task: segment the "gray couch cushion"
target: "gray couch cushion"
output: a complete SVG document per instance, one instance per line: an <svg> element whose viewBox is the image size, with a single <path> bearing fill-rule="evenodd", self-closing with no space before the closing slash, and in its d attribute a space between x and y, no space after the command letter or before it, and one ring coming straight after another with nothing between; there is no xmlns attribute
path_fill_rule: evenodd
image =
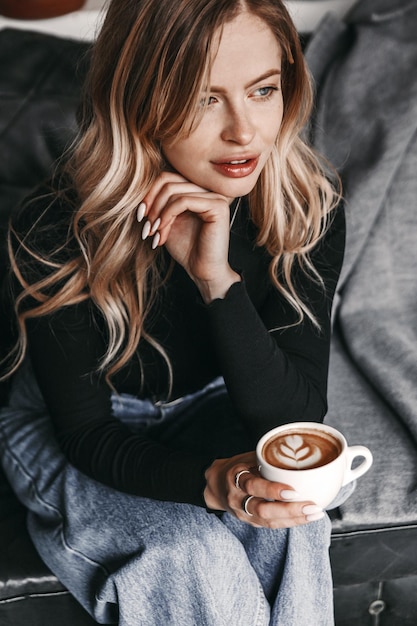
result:
<svg viewBox="0 0 417 626"><path fill-rule="evenodd" d="M338 167L344 183L347 208L347 243L345 263L338 289L329 383L329 410L326 421L342 430L350 442L367 444L374 453L375 462L370 472L358 482L356 493L342 506L334 523L335 532L344 532L417 524L417 279L417 45L417 2L408 0L397 0L395 6L386 0L361 0L351 14L345 26L328 17L308 48L307 56L318 81L317 115L313 131L316 146Z"/></svg>

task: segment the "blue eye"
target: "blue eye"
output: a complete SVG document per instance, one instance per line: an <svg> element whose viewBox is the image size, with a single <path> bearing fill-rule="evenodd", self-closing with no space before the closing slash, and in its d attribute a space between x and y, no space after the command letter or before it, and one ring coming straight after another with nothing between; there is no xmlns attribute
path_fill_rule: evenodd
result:
<svg viewBox="0 0 417 626"><path fill-rule="evenodd" d="M255 96L266 99L272 96L273 92L278 91L278 88L274 86L264 86L266 87L261 87L257 89L254 93L255 93Z"/></svg>

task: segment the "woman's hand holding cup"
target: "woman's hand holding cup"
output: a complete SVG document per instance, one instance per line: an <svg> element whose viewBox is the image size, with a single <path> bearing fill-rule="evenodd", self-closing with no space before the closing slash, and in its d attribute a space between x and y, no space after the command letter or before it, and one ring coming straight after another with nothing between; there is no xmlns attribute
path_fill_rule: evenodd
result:
<svg viewBox="0 0 417 626"><path fill-rule="evenodd" d="M228 459L217 459L206 471L207 484L204 492L207 508L228 511L241 520L258 527L278 528L295 526L320 519L324 514L323 509L330 505L342 487L357 479L368 471L372 464L373 458L369 449L362 445L349 446L341 433L330 426L311 422L298 422L280 426L265 434L258 443L256 452L238 455ZM352 469L352 463L361 456L363 460Z"/></svg>
<svg viewBox="0 0 417 626"><path fill-rule="evenodd" d="M239 519L256 527L277 528L286 528L303 524L320 519L324 516L323 510L312 501L298 501L298 494L288 485L267 480L260 475L255 452L251 452L224 459L216 459L206 471L206 479L207 483L204 494L207 507L214 510L227 511Z"/></svg>

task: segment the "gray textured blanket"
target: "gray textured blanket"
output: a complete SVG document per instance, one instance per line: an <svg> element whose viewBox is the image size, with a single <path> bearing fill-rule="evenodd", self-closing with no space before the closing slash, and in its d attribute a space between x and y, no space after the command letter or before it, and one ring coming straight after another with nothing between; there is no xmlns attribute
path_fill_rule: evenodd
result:
<svg viewBox="0 0 417 626"><path fill-rule="evenodd" d="M359 482L355 493L342 508L342 519L334 524L336 529L345 530L398 524L417 523L417 0L360 0L343 24L330 16L323 21L308 48L307 58L317 83L317 113L313 129L314 144L336 165L343 179L347 210L347 249L334 312L334 329L329 382L329 410L326 421L342 430L350 443L362 443L373 449L374 467Z"/></svg>

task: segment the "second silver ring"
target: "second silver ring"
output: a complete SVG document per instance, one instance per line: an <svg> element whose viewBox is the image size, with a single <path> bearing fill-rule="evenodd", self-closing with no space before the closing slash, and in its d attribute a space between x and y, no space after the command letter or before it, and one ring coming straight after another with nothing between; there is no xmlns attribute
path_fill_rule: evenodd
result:
<svg viewBox="0 0 417 626"><path fill-rule="evenodd" d="M249 495L245 497L242 502L242 509L245 513L247 515L251 517L254 515L254 514L249 511L247 507L248 507L248 504L251 499L255 498L255 496L251 495Z"/></svg>

